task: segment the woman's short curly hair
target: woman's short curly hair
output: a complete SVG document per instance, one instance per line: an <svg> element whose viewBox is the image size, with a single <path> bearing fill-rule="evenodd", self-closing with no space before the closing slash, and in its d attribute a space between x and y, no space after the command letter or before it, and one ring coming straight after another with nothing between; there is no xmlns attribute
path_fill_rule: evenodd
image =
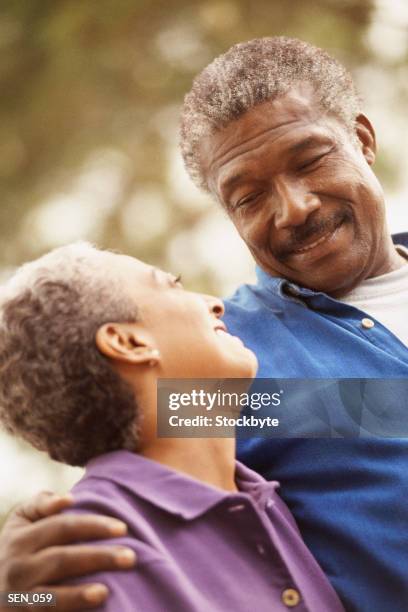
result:
<svg viewBox="0 0 408 612"><path fill-rule="evenodd" d="M192 179L199 188L209 191L201 166L199 152L199 144L203 137L220 129L260 103L274 99L284 94L296 83L307 82L311 84L322 112L336 116L354 137L355 120L360 111L361 101L357 93L351 76L345 67L323 50L301 40L284 37L266 37L234 45L225 53L213 60L195 79L191 90L185 97L181 120L181 149L186 168Z"/></svg>
<svg viewBox="0 0 408 612"><path fill-rule="evenodd" d="M20 435L38 449L49 453L52 458L68 464L82 466L91 458L103 453L118 449L137 450L137 410L135 397L131 387L120 378L96 347L95 335L99 327L106 322L132 322L137 320L137 310L134 302L112 278L107 284L101 251L86 243L78 243L56 249L37 260L22 266L2 290L0 301L0 418L8 431Z"/></svg>

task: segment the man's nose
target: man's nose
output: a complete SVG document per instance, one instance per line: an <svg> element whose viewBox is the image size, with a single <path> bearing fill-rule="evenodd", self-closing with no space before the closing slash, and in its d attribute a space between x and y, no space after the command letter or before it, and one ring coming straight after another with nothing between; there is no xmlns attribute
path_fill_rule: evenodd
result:
<svg viewBox="0 0 408 612"><path fill-rule="evenodd" d="M224 314L225 310L222 300L213 296L205 295L201 295L206 302L208 306L210 313L217 318L221 318Z"/></svg>
<svg viewBox="0 0 408 612"><path fill-rule="evenodd" d="M284 229L290 227L303 225L306 221L309 215L316 210L321 207L321 202L318 196L308 190L299 182L290 183L282 180L276 184L277 207L275 215L275 227L278 229Z"/></svg>

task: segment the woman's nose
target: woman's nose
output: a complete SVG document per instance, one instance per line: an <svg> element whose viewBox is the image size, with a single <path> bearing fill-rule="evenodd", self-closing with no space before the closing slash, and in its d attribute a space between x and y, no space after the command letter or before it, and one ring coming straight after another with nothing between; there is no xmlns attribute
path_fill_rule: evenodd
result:
<svg viewBox="0 0 408 612"><path fill-rule="evenodd" d="M221 318L224 314L225 310L223 302L220 299L213 296L203 295L203 297L207 303L209 309L211 313L212 314L218 318Z"/></svg>

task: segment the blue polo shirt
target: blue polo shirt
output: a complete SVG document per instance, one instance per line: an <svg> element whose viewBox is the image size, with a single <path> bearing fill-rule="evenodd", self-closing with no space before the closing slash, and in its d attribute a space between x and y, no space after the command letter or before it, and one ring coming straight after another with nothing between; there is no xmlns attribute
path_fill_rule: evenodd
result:
<svg viewBox="0 0 408 612"><path fill-rule="evenodd" d="M349 612L406 612L408 608L408 439L394 438L358 439L269 439L253 438L238 440L238 458L267 479L280 480L282 496L295 516L305 541L329 578ZM258 269L257 285L243 285L226 303L225 321L230 333L240 336L246 345L256 353L260 364L258 376L265 378L408 378L408 348L392 333L378 321L368 330L360 324L367 314L322 293L299 287L281 278L273 277ZM394 242L408 247L408 233L394 236Z"/></svg>

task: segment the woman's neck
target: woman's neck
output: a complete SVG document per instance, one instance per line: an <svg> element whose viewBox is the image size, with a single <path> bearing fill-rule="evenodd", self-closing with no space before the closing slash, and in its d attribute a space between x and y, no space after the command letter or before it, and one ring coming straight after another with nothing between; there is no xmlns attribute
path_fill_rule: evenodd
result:
<svg viewBox="0 0 408 612"><path fill-rule="evenodd" d="M133 380L129 380L133 385L138 404L141 408L142 417L139 424L139 454L183 473L202 482L227 491L236 491L235 476L235 438L224 437L220 438L211 437L203 438L177 438L157 437L157 381L154 374L150 380L145 376L143 388L137 387Z"/></svg>
<svg viewBox="0 0 408 612"><path fill-rule="evenodd" d="M156 438L141 448L140 454L190 476L209 485L228 491L236 491L235 476L235 440L230 438Z"/></svg>

